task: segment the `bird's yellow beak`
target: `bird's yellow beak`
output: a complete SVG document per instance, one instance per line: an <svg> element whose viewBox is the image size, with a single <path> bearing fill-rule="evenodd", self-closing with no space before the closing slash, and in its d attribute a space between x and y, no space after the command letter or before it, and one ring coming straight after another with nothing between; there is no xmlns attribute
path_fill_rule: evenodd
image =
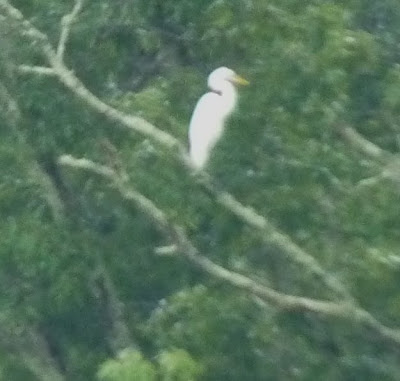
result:
<svg viewBox="0 0 400 381"><path fill-rule="evenodd" d="M251 83L242 77L236 74L232 77L231 81L236 84L242 85L246 85L245 86L250 84Z"/></svg>

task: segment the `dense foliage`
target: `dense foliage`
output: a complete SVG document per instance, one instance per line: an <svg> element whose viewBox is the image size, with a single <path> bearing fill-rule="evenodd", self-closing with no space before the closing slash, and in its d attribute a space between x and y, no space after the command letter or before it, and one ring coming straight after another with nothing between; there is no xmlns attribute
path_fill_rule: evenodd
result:
<svg viewBox="0 0 400 381"><path fill-rule="evenodd" d="M2 113L0 136L0 283L0 380L144 381L240 380L396 380L400 379L399 347L355 323L310 313L285 311L210 277L178 256L158 256L154 249L169 243L147 216L130 205L106 182L83 172L57 168L56 157L66 153L107 164L104 146L115 146L118 158L136 188L159 206L175 222L184 227L192 242L212 261L252 277L283 293L326 300L336 299L321 280L218 205L198 185L172 153L147 138L123 129L95 111L51 76L18 73L18 65L47 65L37 46L21 35L0 9L0 106ZM240 104L213 156L208 169L218 185L267 217L344 285L361 306L390 327L400 326L400 187L397 153L400 146L400 6L398 1L254 0L101 0L86 1L71 30L64 61L91 91L114 108L142 117L185 143L189 118L198 97L206 90L206 75L217 66L227 65L249 79L252 85L241 91ZM15 0L11 3L57 47L62 16L70 12L74 1ZM391 157L391 165L349 144L339 131L349 125Z"/></svg>

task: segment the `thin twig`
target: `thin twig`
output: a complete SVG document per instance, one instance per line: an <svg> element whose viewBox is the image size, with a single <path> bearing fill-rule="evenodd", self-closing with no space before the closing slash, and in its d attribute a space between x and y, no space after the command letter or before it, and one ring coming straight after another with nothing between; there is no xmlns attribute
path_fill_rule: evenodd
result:
<svg viewBox="0 0 400 381"><path fill-rule="evenodd" d="M76 20L78 14L82 8L83 0L75 0L75 4L71 12L72 13L67 14L62 18L61 23L61 30L60 37L57 49L57 57L61 62L64 58L64 54L71 30L73 24Z"/></svg>
<svg viewBox="0 0 400 381"><path fill-rule="evenodd" d="M399 156L383 149L379 147L361 135L354 129L348 126L346 126L339 129L340 134L349 145L376 162L380 170L378 175L361 180L356 186L358 188L362 188L366 186L373 186L384 180L390 180L395 185L397 190L399 189L400 179L400 160Z"/></svg>
<svg viewBox="0 0 400 381"><path fill-rule="evenodd" d="M52 68L48 67L37 66L23 65L19 65L17 68L18 72L22 73L23 74L34 74L46 76L56 76L56 73Z"/></svg>

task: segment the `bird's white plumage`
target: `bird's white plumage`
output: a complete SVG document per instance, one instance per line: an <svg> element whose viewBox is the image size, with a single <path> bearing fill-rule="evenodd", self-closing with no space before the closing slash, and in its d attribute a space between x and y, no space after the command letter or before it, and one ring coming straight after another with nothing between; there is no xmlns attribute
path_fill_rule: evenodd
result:
<svg viewBox="0 0 400 381"><path fill-rule="evenodd" d="M192 115L189 128L190 157L193 167L198 170L204 168L210 156L212 150L220 138L224 130L224 125L227 118L232 112L236 104L237 94L233 82L240 80L246 82L235 74L232 70L225 67L221 67L213 71L208 78L208 86L211 91L203 95L199 100Z"/></svg>

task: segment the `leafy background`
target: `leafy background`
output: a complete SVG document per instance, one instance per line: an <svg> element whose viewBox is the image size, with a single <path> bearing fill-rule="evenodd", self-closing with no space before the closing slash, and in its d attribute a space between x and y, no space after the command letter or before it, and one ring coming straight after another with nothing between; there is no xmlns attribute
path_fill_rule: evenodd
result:
<svg viewBox="0 0 400 381"><path fill-rule="evenodd" d="M281 292L321 298L331 295L312 276L274 248L266 246L255 232L218 207L200 190L169 152L140 136L126 132L84 106L51 77L19 76L7 70L16 63L44 64L35 47L11 32L1 34L1 78L23 114L17 129L7 117L1 121L0 159L0 273L0 318L4 326L0 341L0 378L6 380L52 380L44 366L41 372L32 372L38 341L25 339L31 326L45 339L52 361L66 380L136 381L223 380L399 380L399 349L387 344L366 329L313 315L284 312L215 281L178 258L156 256L153 249L166 243L145 215L128 207L108 185L87 175L64 171L68 218L56 222L33 163L46 164L46 158L68 153L104 162L103 139L111 141L136 187L188 230L189 236L209 258L231 269L252 274ZM210 162L209 171L219 184L272 221L341 281L367 310L387 324L400 325L399 270L399 234L400 195L398 183L385 180L369 182L383 171L377 163L348 146L338 134L338 126L348 124L385 150L397 155L400 142L400 27L400 6L396 0L369 1L183 0L99 0L86 2L71 35L65 60L90 90L116 108L142 117L185 142L190 114L199 96L206 90L206 75L221 64L231 67L251 81L251 86L241 90L240 104ZM57 45L60 18L71 10L72 2L54 2L46 0L16 0L12 3ZM99 265L105 267L129 330L128 348L119 353L110 341L113 330L98 280Z"/></svg>

